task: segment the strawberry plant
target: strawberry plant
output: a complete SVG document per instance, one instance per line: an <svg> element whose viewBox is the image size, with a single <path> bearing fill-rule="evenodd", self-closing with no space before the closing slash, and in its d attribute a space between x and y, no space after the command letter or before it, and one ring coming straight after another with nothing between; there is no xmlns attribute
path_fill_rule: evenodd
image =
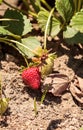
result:
<svg viewBox="0 0 83 130"><path fill-rule="evenodd" d="M43 53L45 53L45 56L47 52L44 51L41 46L41 44L37 39L37 38L33 36L28 36L27 38L27 34L31 32L33 28L32 29L32 25L26 15L23 14L20 10L16 9L12 10L13 9L7 9L5 12L5 13L2 19L0 19L1 22L0 27L0 41L5 43L13 47L21 53L25 60L27 65L28 65L28 59L32 59L32 57L37 56L35 57L39 57L38 58L43 56ZM3 2L11 7L12 6L3 0L2 2ZM46 41L45 41L44 45L44 49L46 49ZM46 32L45 34L46 36L47 31L44 32ZM42 53L41 55L38 53ZM46 37L44 38L46 39Z"/></svg>
<svg viewBox="0 0 83 130"><path fill-rule="evenodd" d="M13 47L21 53L24 58L27 65L27 67L22 73L22 77L23 81L27 84L27 86L31 87L32 89L36 89L40 88L41 79L45 78L48 74L52 72L53 67L54 63L55 54L51 53L50 54L50 50L47 50L46 41L47 36L46 38L48 28L49 20L51 16L51 14L48 20L45 28L44 41L43 45L41 47L41 43L35 38L37 37L31 36L27 36L28 32L29 33L29 35L32 30L32 25L30 21L27 17L27 16L22 13L21 11L14 9L15 10L9 9L7 9L2 19L1 18L0 31L0 42L3 42ZM3 2L5 2L7 4L4 0ZM30 61L29 63L27 62ZM31 60L28 60L29 59Z"/></svg>
<svg viewBox="0 0 83 130"><path fill-rule="evenodd" d="M62 34L62 36L65 40L68 43L72 45L74 44L83 43L83 8L82 10L83 5L83 1L81 0L56 0L55 3L54 8L50 11L52 12L50 12L44 8L41 8L41 9L38 14L38 21L39 25L43 32L44 30L45 32L45 27L49 18L50 18L48 26L48 31L47 29L48 35L52 35L50 36L54 37L59 34ZM51 18L50 16L51 13ZM55 10L56 8L56 12Z"/></svg>
<svg viewBox="0 0 83 130"><path fill-rule="evenodd" d="M82 28L83 20L82 21L83 14L83 8L82 10L83 5L83 1L81 0L55 0L55 4L53 10L52 8L47 2L46 0L36 0L38 1L29 0L31 1L23 0L22 1L26 7L27 11L23 10L20 10L12 6L4 0L2 0L0 1L15 9L28 15L29 14L33 15L38 21L40 27L42 31L45 31L46 24L48 27L47 32L47 34L52 36L53 37L54 37L59 34L62 35L63 39L69 44L73 45L74 44L83 43L83 26ZM48 24L47 23L47 21L49 21ZM31 4L32 6L32 7L30 6ZM44 6L41 5L43 4ZM28 10L28 14L27 12Z"/></svg>

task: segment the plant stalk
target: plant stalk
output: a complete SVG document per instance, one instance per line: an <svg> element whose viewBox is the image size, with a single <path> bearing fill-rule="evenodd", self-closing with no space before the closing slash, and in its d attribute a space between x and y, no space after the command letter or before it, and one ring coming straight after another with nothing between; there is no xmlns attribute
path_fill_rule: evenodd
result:
<svg viewBox="0 0 83 130"><path fill-rule="evenodd" d="M32 15L32 16L37 18L37 14L33 12L28 4L27 0L22 0L24 4L27 9L29 14Z"/></svg>
<svg viewBox="0 0 83 130"><path fill-rule="evenodd" d="M34 106L35 116L38 114L36 101L36 97L34 97Z"/></svg>
<svg viewBox="0 0 83 130"><path fill-rule="evenodd" d="M78 0L78 12L79 12L82 6L82 4L83 0Z"/></svg>
<svg viewBox="0 0 83 130"><path fill-rule="evenodd" d="M52 8L52 9L49 15L46 25L44 37L44 49L46 49L46 44L47 34L48 28L50 21L51 18L55 8Z"/></svg>
<svg viewBox="0 0 83 130"><path fill-rule="evenodd" d="M75 9L74 13L78 12L77 11L78 0L73 0L75 8Z"/></svg>
<svg viewBox="0 0 83 130"><path fill-rule="evenodd" d="M1 18L0 21L20 21L18 19L14 19L6 18Z"/></svg>
<svg viewBox="0 0 83 130"><path fill-rule="evenodd" d="M29 10L28 13L34 17L37 18L38 17L37 14Z"/></svg>
<svg viewBox="0 0 83 130"><path fill-rule="evenodd" d="M23 3L28 10L30 9L29 4L28 6L28 1L26 0L22 0Z"/></svg>
<svg viewBox="0 0 83 130"><path fill-rule="evenodd" d="M48 91L48 85L47 85L42 95L41 99L40 104L43 104L43 102L45 99L46 95Z"/></svg>
<svg viewBox="0 0 83 130"><path fill-rule="evenodd" d="M44 0L40 0L50 11L52 9L50 5Z"/></svg>

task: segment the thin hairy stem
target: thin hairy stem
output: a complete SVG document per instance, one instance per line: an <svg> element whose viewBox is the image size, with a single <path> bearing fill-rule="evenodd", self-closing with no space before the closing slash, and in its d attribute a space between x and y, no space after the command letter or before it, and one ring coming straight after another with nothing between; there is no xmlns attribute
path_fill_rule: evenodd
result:
<svg viewBox="0 0 83 130"><path fill-rule="evenodd" d="M44 37L44 49L46 49L46 45L47 33L50 21L51 18L55 8L52 8L52 9L49 15L46 25Z"/></svg>

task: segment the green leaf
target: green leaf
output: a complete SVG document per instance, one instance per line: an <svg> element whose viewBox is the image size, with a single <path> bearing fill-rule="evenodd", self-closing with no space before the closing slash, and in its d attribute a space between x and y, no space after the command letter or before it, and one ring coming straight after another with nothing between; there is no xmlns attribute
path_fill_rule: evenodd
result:
<svg viewBox="0 0 83 130"><path fill-rule="evenodd" d="M19 49L27 56L29 57L27 58L32 58L33 56L37 54L36 51L40 46L40 42L35 38L37 37L30 37L26 38L23 38L21 41L24 46L23 46L16 44Z"/></svg>
<svg viewBox="0 0 83 130"><path fill-rule="evenodd" d="M0 115L3 115L7 109L8 108L8 104L9 100L8 98L3 98L1 99L0 100Z"/></svg>
<svg viewBox="0 0 83 130"><path fill-rule="evenodd" d="M49 54L48 57L45 62L46 62L41 68L41 72L42 78L44 78L51 73L52 73L53 68L54 64L55 54Z"/></svg>
<svg viewBox="0 0 83 130"><path fill-rule="evenodd" d="M81 33L74 29L70 27L67 27L67 30L63 32L63 37L67 43L71 45L81 43L83 44L83 33Z"/></svg>
<svg viewBox="0 0 83 130"><path fill-rule="evenodd" d="M11 36L17 39L20 39L21 37L12 33L4 28L3 26L0 26L0 35L3 36Z"/></svg>
<svg viewBox="0 0 83 130"><path fill-rule="evenodd" d="M83 8L82 10L74 15L71 20L70 25L75 29L83 33Z"/></svg>
<svg viewBox="0 0 83 130"><path fill-rule="evenodd" d="M20 12L15 10L11 10L9 9L5 12L4 17L5 18L17 19L17 21L4 21L3 20L2 25L7 27L5 28L7 29L11 32L17 35L21 35L21 36L26 34L31 31L32 28L31 25L29 18L28 20L27 17Z"/></svg>
<svg viewBox="0 0 83 130"><path fill-rule="evenodd" d="M55 5L58 12L62 17L65 22L69 22L69 21L71 18L73 14L74 6L73 0L56 0Z"/></svg>
<svg viewBox="0 0 83 130"><path fill-rule="evenodd" d="M83 126L82 128L79 129L82 130L83 130Z"/></svg>
<svg viewBox="0 0 83 130"><path fill-rule="evenodd" d="M0 0L0 5L3 1L4 0Z"/></svg>
<svg viewBox="0 0 83 130"><path fill-rule="evenodd" d="M1 25L0 27L0 35L10 35L11 33L3 27Z"/></svg>
<svg viewBox="0 0 83 130"><path fill-rule="evenodd" d="M60 29L60 23L56 18L52 16L48 26L47 34L52 36L53 37L57 35L59 33ZM45 32L47 21L49 16L49 12L46 10L42 9L38 14L38 21L39 25L43 32L44 30Z"/></svg>

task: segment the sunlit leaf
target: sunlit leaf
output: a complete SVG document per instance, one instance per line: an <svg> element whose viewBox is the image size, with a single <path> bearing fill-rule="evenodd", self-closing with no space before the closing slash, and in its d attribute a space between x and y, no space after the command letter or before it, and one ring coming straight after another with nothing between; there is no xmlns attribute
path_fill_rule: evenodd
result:
<svg viewBox="0 0 83 130"><path fill-rule="evenodd" d="M70 25L75 29L83 33L83 8L81 11L75 14L71 20Z"/></svg>
<svg viewBox="0 0 83 130"><path fill-rule="evenodd" d="M11 33L3 27L1 25L0 27L0 35L10 35Z"/></svg>
<svg viewBox="0 0 83 130"><path fill-rule="evenodd" d="M5 28L7 29L11 32L17 35L24 35L31 31L32 28L31 25L29 18L28 20L27 17L20 12L19 12L15 10L11 10L9 9L5 12L4 17L5 18L17 19L17 21L4 21L3 20L2 25L7 27Z"/></svg>
<svg viewBox="0 0 83 130"><path fill-rule="evenodd" d="M27 56L29 57L27 58L30 58L34 56L35 54L36 56L36 51L40 46L40 42L35 38L37 37L29 37L27 38L23 38L21 41L24 46L24 47L17 44L18 48Z"/></svg>
<svg viewBox="0 0 83 130"><path fill-rule="evenodd" d="M79 129L79 130L83 130L83 127Z"/></svg>
<svg viewBox="0 0 83 130"><path fill-rule="evenodd" d="M63 32L63 37L67 43L72 45L75 44L82 43L83 45L83 33L81 33L74 29L70 27L67 27L67 30Z"/></svg>
<svg viewBox="0 0 83 130"><path fill-rule="evenodd" d="M69 21L71 18L73 14L73 10L74 6L73 4L73 0L56 0L55 5L57 10L64 20L65 22L69 22Z"/></svg>
<svg viewBox="0 0 83 130"><path fill-rule="evenodd" d="M56 19L56 18L52 16L50 20L47 32L47 34L52 36L53 37L57 35L59 33L60 29L60 24L59 20ZM38 17L38 21L39 25L43 32L44 31L45 31L46 26L49 15L49 12L46 10L43 9L39 12Z"/></svg>

